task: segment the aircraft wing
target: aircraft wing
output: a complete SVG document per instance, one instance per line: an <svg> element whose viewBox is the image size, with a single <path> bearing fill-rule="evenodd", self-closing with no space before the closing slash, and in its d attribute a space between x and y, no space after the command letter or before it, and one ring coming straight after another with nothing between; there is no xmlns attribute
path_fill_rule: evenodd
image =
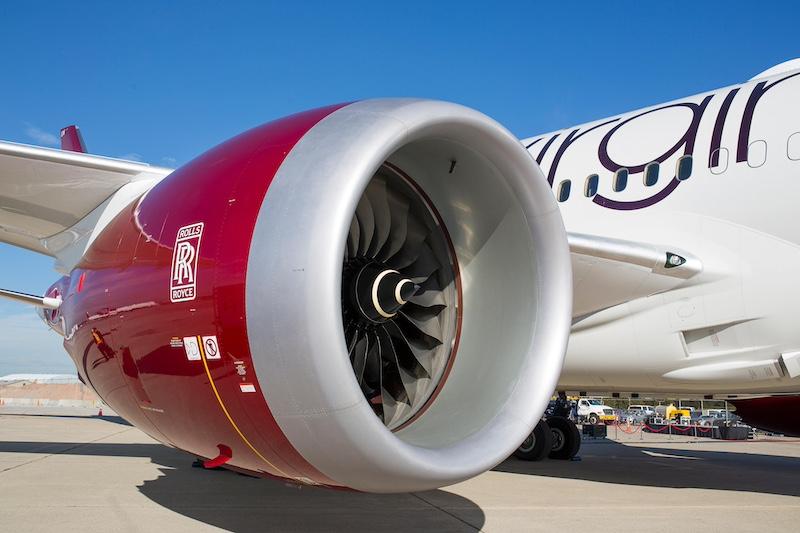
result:
<svg viewBox="0 0 800 533"><path fill-rule="evenodd" d="M568 233L573 269L573 320L577 321L590 314L624 302L669 290L682 284L702 271L702 263L693 255L676 247L631 241L600 236L576 233Z"/></svg>
<svg viewBox="0 0 800 533"><path fill-rule="evenodd" d="M142 163L108 158L71 151L59 150L0 141L0 242L5 242L59 258L63 251L90 235L102 221L105 209L117 196L119 201L132 200L172 171L168 169L155 167ZM64 258L61 270L68 269L69 258Z"/></svg>

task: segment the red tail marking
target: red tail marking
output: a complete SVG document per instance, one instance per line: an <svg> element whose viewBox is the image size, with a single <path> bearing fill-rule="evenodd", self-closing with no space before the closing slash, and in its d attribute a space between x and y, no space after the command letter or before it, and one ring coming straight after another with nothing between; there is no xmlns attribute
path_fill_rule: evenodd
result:
<svg viewBox="0 0 800 533"><path fill-rule="evenodd" d="M78 127L73 124L62 129L60 133L61 143L61 149L63 150L83 153L87 152L82 136Z"/></svg>

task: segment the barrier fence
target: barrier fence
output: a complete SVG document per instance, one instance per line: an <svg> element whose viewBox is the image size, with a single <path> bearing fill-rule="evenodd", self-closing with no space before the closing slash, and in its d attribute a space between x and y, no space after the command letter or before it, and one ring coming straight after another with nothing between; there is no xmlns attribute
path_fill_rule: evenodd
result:
<svg viewBox="0 0 800 533"><path fill-rule="evenodd" d="M665 433L669 435L680 435L711 438L722 440L746 440L749 428L742 426L708 426L692 425L666 424L632 424L616 422L613 424L616 430L630 435L647 432L658 434Z"/></svg>

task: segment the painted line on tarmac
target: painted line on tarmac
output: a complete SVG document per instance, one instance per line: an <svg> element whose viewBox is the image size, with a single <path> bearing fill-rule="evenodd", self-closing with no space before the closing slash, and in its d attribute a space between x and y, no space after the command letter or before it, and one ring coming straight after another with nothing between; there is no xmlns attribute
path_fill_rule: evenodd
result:
<svg viewBox="0 0 800 533"><path fill-rule="evenodd" d="M642 450L643 453L648 455L652 457L665 458L679 459L696 460L703 460L697 457L662 453L658 452L654 452L646 450Z"/></svg>

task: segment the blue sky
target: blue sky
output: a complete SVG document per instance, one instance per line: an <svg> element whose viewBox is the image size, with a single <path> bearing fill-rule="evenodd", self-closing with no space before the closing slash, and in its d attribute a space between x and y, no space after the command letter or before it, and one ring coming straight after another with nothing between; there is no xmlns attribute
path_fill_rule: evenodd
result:
<svg viewBox="0 0 800 533"><path fill-rule="evenodd" d="M800 7L796 2L444 2L169 2L135 2L1 3L0 12L0 139L42 145L53 144L61 126L77 122L91 152L169 166L180 165L217 143L252 126L294 112L331 103L380 96L416 96L450 100L480 109L521 137L552 130L738 82L784 60L800 57L797 29ZM55 335L47 332L30 309L0 301L0 375L13 372L73 372L73 367ZM48 258L0 245L0 287L40 293L56 278Z"/></svg>

